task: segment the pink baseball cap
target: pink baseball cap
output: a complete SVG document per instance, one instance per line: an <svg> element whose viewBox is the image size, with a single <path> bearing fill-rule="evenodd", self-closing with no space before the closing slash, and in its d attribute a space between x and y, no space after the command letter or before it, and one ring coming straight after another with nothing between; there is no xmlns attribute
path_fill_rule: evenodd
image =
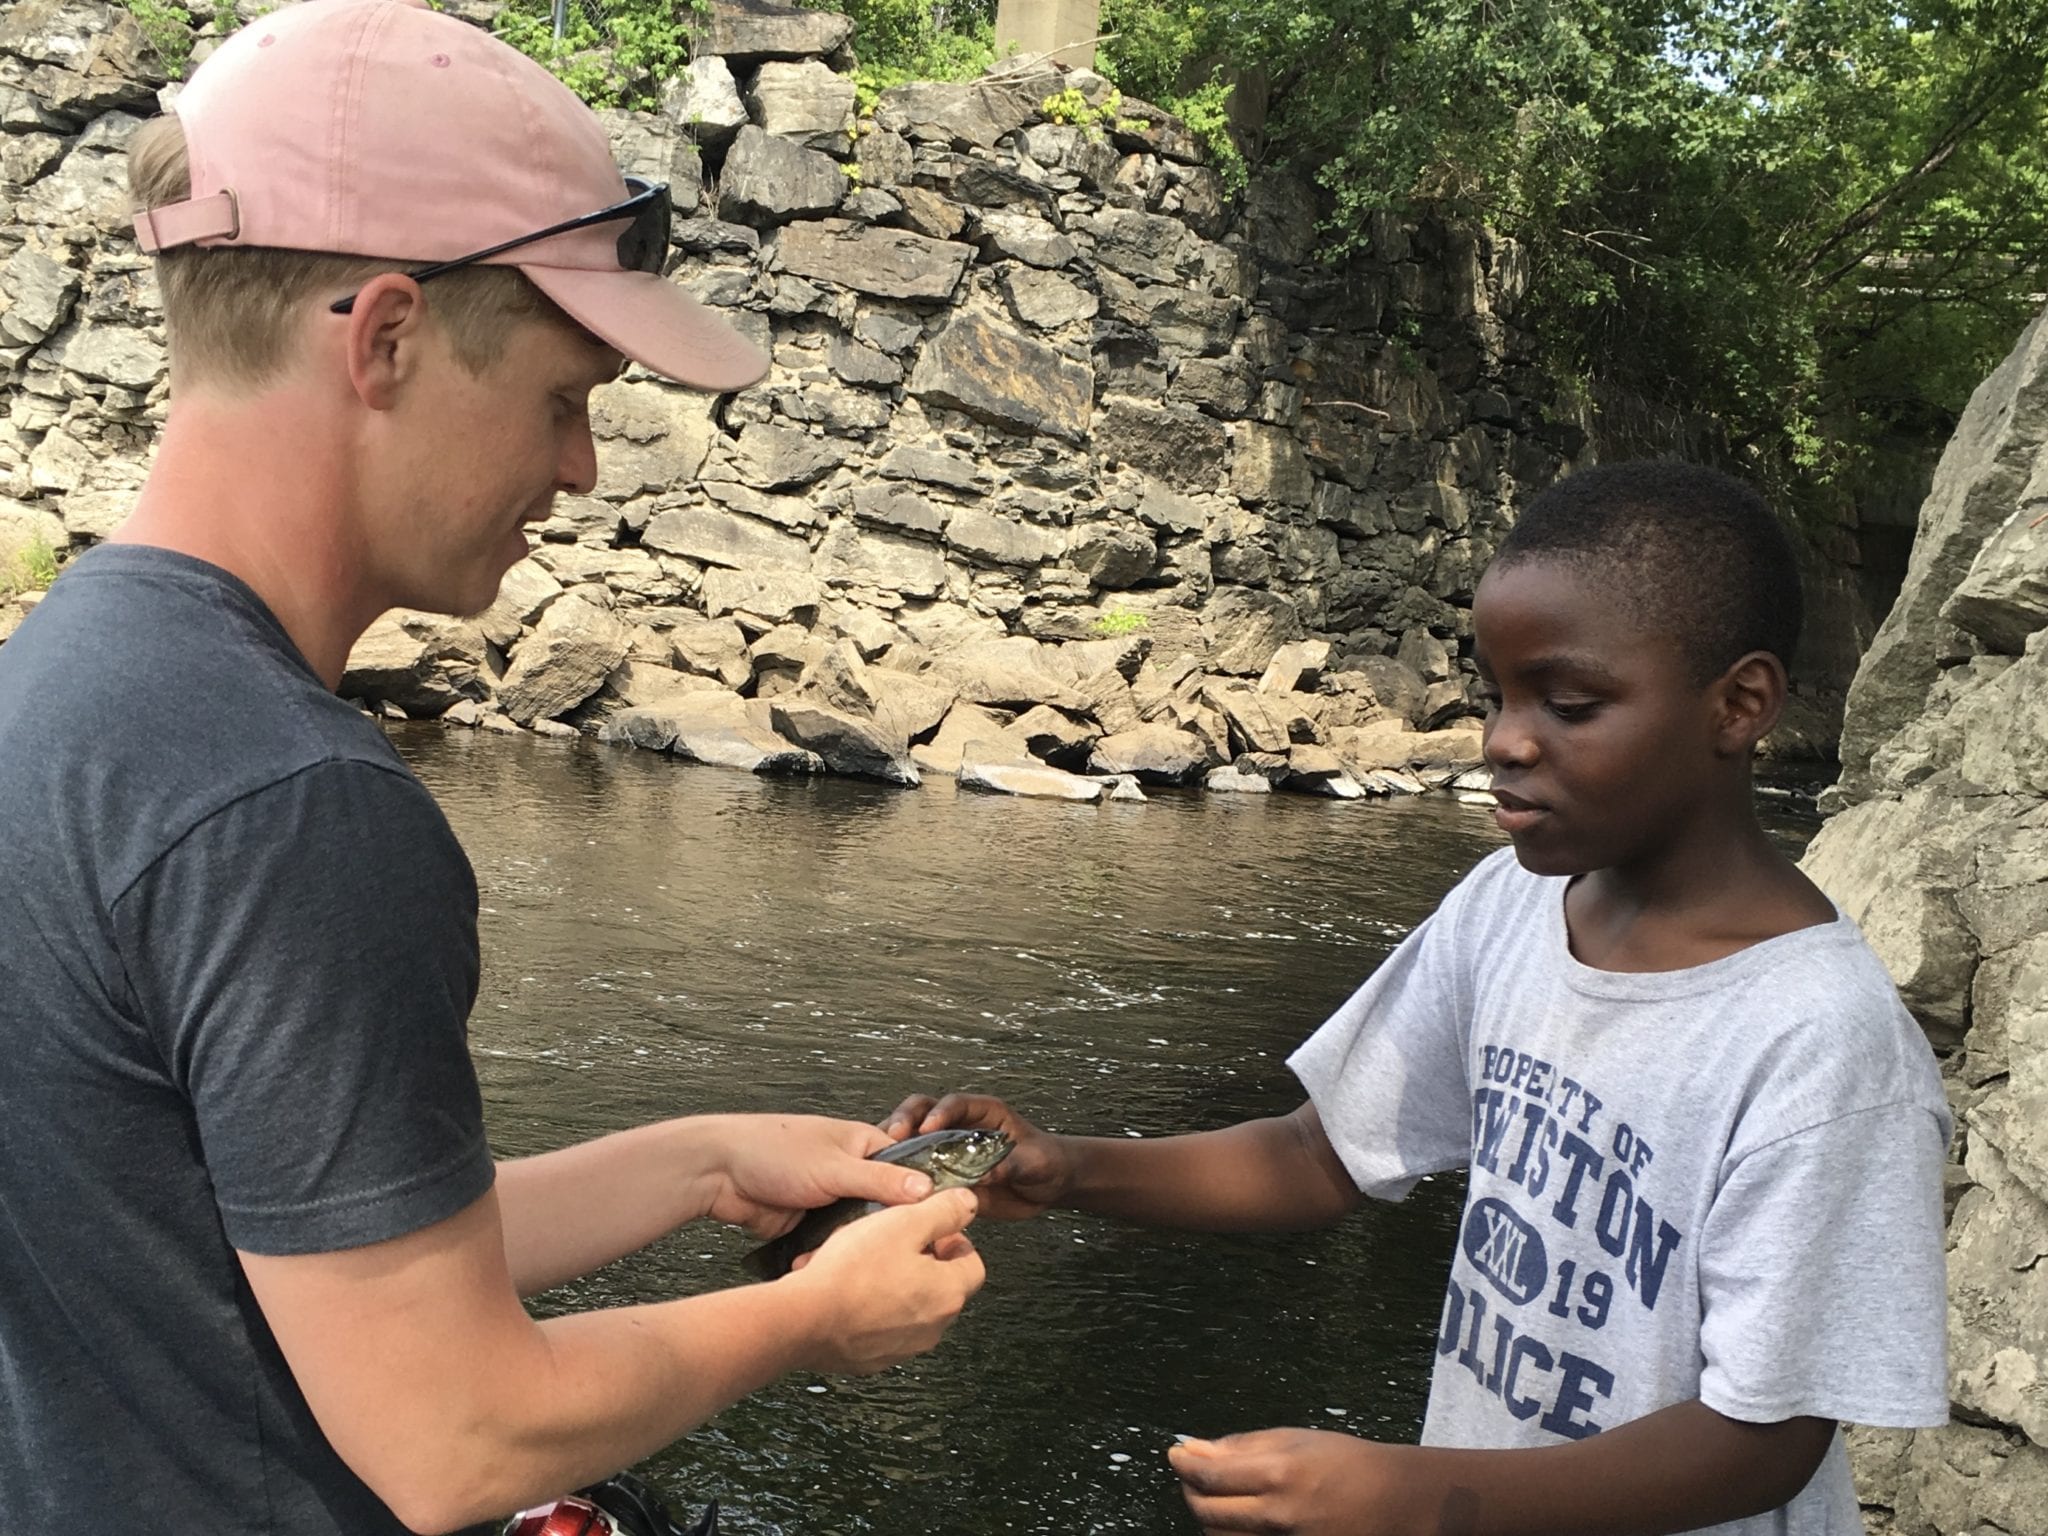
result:
<svg viewBox="0 0 2048 1536"><path fill-rule="evenodd" d="M535 62L478 28L429 9L419 0L305 0L240 29L203 62L175 101L191 167L191 198L136 215L136 234L146 252L181 245L270 247L432 264L460 260L511 242L511 248L481 260L516 266L569 316L631 360L685 385L722 392L745 387L765 375L769 360L730 326L658 273L626 266L628 214L529 242L530 235L620 205L639 191L616 168L603 124L570 90ZM657 266L666 249L644 252L638 258ZM664 231L667 194L658 194Z"/></svg>

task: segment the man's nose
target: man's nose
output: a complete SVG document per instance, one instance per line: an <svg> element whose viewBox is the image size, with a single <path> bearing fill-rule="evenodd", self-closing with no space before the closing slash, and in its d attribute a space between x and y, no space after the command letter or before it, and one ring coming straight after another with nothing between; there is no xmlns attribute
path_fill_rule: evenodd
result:
<svg viewBox="0 0 2048 1536"><path fill-rule="evenodd" d="M560 490L571 495L589 495L594 489L597 479L596 455L593 437L587 419L580 421L566 432L557 468L557 485Z"/></svg>

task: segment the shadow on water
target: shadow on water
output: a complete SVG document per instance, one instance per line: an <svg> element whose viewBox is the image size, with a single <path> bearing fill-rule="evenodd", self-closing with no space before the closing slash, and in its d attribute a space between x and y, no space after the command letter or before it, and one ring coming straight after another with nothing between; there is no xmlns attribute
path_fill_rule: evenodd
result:
<svg viewBox="0 0 2048 1536"><path fill-rule="evenodd" d="M1079 806L961 794L943 779L909 792L844 780L772 781L596 746L408 729L394 739L446 809L480 877L485 973L471 1034L496 1150L524 1154L672 1113L797 1109L876 1120L909 1091L969 1087L1001 1093L1048 1128L1100 1134L1172 1132L1288 1110L1300 1097L1283 1059L1500 838L1486 812L1442 798L1351 806L1303 798L1156 794L1146 805ZM1155 1233L1070 1214L976 1230L990 1282L938 1352L874 1379L790 1378L730 1410L641 1469L681 1502L724 1501L729 1532L1178 1532L1192 1529L1162 1455L1170 1437L1300 1423L1410 1439L1418 1430L1460 1182L1446 1177L1323 1233L1250 1237ZM543 1311L655 1299L736 1284L746 1235L702 1224L541 1301Z"/></svg>

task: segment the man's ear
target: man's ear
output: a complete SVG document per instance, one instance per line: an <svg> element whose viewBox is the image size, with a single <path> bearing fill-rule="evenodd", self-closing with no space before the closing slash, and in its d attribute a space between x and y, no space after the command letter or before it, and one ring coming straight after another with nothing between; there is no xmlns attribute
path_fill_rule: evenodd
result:
<svg viewBox="0 0 2048 1536"><path fill-rule="evenodd" d="M427 332L427 309L417 281L401 273L386 273L370 279L358 292L349 315L334 317L346 325L346 359L351 385L361 402L372 410L391 410L408 384L417 376Z"/></svg>
<svg viewBox="0 0 2048 1536"><path fill-rule="evenodd" d="M1782 660L1770 651L1754 651L1741 656L1717 681L1713 690L1716 708L1716 746L1727 756L1746 756L1777 723L1782 714L1788 693L1788 679Z"/></svg>

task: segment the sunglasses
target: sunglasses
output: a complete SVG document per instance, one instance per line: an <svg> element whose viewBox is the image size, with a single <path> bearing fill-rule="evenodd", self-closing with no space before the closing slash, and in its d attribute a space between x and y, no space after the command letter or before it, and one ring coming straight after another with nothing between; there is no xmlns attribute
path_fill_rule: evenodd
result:
<svg viewBox="0 0 2048 1536"><path fill-rule="evenodd" d="M618 237L617 252L621 269L661 275L669 245L673 212L668 186L629 176L624 179L632 196L611 206L463 256L419 267L403 274L419 282L486 260L510 250L582 228L618 220L631 220ZM331 304L331 313L350 314L358 294L352 294Z"/></svg>

